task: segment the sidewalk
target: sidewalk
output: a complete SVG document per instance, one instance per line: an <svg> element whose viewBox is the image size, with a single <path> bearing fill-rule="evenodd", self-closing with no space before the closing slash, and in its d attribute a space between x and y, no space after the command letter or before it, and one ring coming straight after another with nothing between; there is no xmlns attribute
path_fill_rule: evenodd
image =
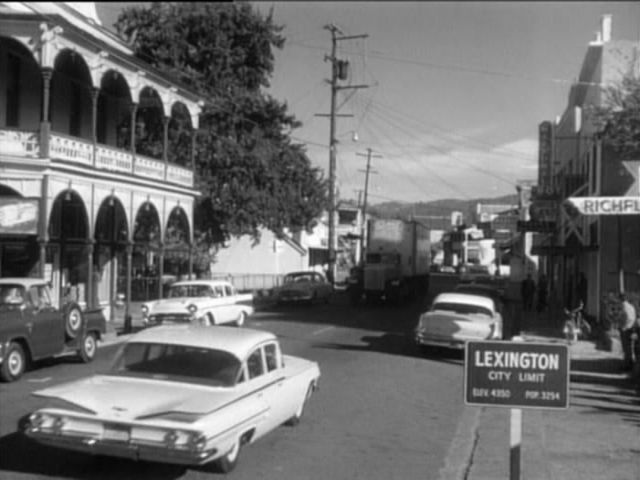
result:
<svg viewBox="0 0 640 480"><path fill-rule="evenodd" d="M98 345L99 348L105 346L110 345L124 341L132 334L144 328L144 324L142 314L140 308L143 302L131 302L130 307L131 322L132 332L129 333L125 331L125 311L124 307L114 309L114 318L113 322L107 322L107 331Z"/></svg>
<svg viewBox="0 0 640 480"><path fill-rule="evenodd" d="M629 374L621 371L621 355L619 343L615 343L611 352L597 350L593 342L579 341L570 346L570 406L567 410L522 409L522 440L520 452L521 464L520 479L531 480L640 480L640 399L629 378ZM497 480L510 478L510 407L464 407L478 410L477 427L474 433L474 442L463 480ZM548 342L563 342L560 329L530 313L523 321L521 337L525 341Z"/></svg>

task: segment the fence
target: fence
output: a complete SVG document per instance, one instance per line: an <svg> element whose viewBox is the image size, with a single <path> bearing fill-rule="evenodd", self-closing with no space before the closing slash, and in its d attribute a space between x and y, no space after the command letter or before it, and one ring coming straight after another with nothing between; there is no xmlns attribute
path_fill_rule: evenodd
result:
<svg viewBox="0 0 640 480"><path fill-rule="evenodd" d="M283 274L242 274L220 273L214 273L209 277L212 279L223 279L231 282L238 291L248 291L267 290L278 286L282 284Z"/></svg>

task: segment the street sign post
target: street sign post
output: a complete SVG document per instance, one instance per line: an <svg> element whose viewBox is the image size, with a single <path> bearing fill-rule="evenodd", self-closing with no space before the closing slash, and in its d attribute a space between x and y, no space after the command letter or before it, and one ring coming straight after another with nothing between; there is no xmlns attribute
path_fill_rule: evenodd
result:
<svg viewBox="0 0 640 480"><path fill-rule="evenodd" d="M522 436L522 408L567 409L569 404L569 354L567 345L541 343L490 341L471 341L466 344L465 355L464 388L465 403L469 405L504 407L511 407L510 428L510 480L520 480L520 447Z"/></svg>

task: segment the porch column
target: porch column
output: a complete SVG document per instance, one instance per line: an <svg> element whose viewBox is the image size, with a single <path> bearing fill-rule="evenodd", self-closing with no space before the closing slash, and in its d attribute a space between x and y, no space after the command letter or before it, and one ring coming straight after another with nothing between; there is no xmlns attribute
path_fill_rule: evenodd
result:
<svg viewBox="0 0 640 480"><path fill-rule="evenodd" d="M94 245L95 243L93 239L87 239L86 248L87 246L87 281L86 296L87 310L93 309L98 307L95 294L97 287L97 281L94 277Z"/></svg>
<svg viewBox="0 0 640 480"><path fill-rule="evenodd" d="M158 299L163 298L162 293L163 295L163 288L162 279L164 272L164 244L160 242L159 246L158 257Z"/></svg>
<svg viewBox="0 0 640 480"><path fill-rule="evenodd" d="M48 203L47 199L48 195L48 191L49 175L45 174L42 179L40 191L38 222L39 263L39 276L43 279L45 274L46 254L46 247L48 243L47 214L47 207Z"/></svg>
<svg viewBox="0 0 640 480"><path fill-rule="evenodd" d="M196 161L196 145L197 129L193 129L191 133L191 156L190 160L191 166L195 177Z"/></svg>
<svg viewBox="0 0 640 480"><path fill-rule="evenodd" d="M135 143L136 137L135 133L136 129L136 121L138 105L137 103L131 103L130 108L130 126L131 124L130 133L130 150L135 158L136 150Z"/></svg>
<svg viewBox="0 0 640 480"><path fill-rule="evenodd" d="M47 240L43 237L38 237L39 251L39 268L38 270L40 278L45 278L46 251L47 244Z"/></svg>
<svg viewBox="0 0 640 480"><path fill-rule="evenodd" d="M99 92L101 91L96 87L91 88L92 114L92 131L93 155L93 159L92 161L94 168L96 164L97 137L97 115Z"/></svg>
<svg viewBox="0 0 640 480"><path fill-rule="evenodd" d="M132 264L133 242L128 241L125 248L126 252L126 277L125 281L126 285L126 291L124 319L124 329L125 333L131 333L132 329L131 304L132 278Z"/></svg>
<svg viewBox="0 0 640 480"><path fill-rule="evenodd" d="M49 148L51 128L50 117L50 99L51 81L53 73L53 68L46 67L42 69L43 84L42 113L40 128L40 158L49 158Z"/></svg>
<svg viewBox="0 0 640 480"><path fill-rule="evenodd" d="M163 119L163 157L162 159L164 163L165 169L165 174L164 179L167 180L168 178L168 154L169 142L168 136L170 117L164 116Z"/></svg>

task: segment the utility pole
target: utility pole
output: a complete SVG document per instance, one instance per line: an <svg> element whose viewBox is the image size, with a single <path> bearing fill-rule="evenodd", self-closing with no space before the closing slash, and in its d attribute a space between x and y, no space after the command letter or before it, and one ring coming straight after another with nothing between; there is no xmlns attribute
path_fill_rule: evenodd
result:
<svg viewBox="0 0 640 480"><path fill-rule="evenodd" d="M372 173L377 174L378 172L374 170L371 170L371 158L382 158L382 155L372 155L372 149L367 147L367 154L357 153L355 154L359 156L367 157L367 161L366 170L358 170L365 173L364 199L363 204L362 212L361 233L361 258L364 259L365 255L365 249L366 215L368 196L369 175Z"/></svg>
<svg viewBox="0 0 640 480"><path fill-rule="evenodd" d="M335 135L336 127L336 102L337 92L344 89L363 88L367 88L369 85L341 86L338 85L338 80L346 80L348 73L348 62L344 60L339 60L336 56L337 42L340 41L368 37L368 35L343 36L342 32L336 25L325 25L325 29L329 30L332 36L332 44L331 55L324 59L331 62L332 73L330 82L331 88L330 136L329 143L329 224L328 253L329 268L331 279L331 283L334 283L335 276L336 252L336 234L335 230L336 216L336 160L337 140Z"/></svg>

